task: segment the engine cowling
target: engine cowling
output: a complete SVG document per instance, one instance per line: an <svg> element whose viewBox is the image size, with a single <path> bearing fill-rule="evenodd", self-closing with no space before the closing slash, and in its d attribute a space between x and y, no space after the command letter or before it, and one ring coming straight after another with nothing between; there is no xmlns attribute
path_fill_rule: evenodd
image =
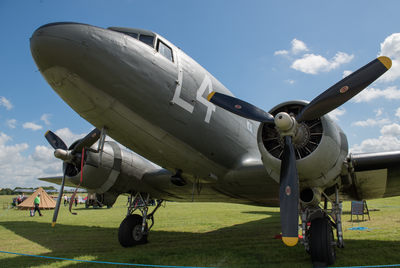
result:
<svg viewBox="0 0 400 268"><path fill-rule="evenodd" d="M338 178L347 155L348 151L348 144L347 139L342 130L333 121L328 114L322 117L314 120L299 123L296 134L293 138L300 186L300 191L307 189L313 189L314 193L324 189L333 185ZM259 149L261 153L264 166L271 177L279 183L279 178L282 154L283 150L283 139L273 125L261 123L259 127L257 137ZM274 116L280 112L285 112L294 117L299 113L308 102L302 101L289 101L281 104L273 108L269 113Z"/></svg>
<svg viewBox="0 0 400 268"><path fill-rule="evenodd" d="M112 206L119 194L134 191L147 190L141 189L143 185L140 181L145 173L156 168L148 161L133 152L122 150L118 144L112 141L106 141L101 152L97 152L93 149L97 146L93 146L92 150L86 150L83 168L83 177L81 187L85 188L92 193L96 193L97 197L103 204ZM76 163L73 164L64 162L67 167L66 175L71 182L77 185L79 184L81 175L80 164ZM70 146L75 146L75 143Z"/></svg>

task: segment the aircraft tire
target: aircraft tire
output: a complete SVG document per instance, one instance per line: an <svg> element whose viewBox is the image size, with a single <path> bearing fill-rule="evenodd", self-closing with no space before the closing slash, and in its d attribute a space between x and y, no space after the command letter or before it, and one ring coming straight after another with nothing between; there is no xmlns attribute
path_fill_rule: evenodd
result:
<svg viewBox="0 0 400 268"><path fill-rule="evenodd" d="M328 218L317 218L311 222L310 230L310 248L311 258L314 265L320 266L331 265L335 262L336 256L333 233L331 224Z"/></svg>
<svg viewBox="0 0 400 268"><path fill-rule="evenodd" d="M147 243L147 238L148 234L143 235L141 232L143 218L139 215L135 214L127 216L122 222L121 222L118 233L118 238L121 245L121 246L126 247L131 247L136 245L143 244Z"/></svg>

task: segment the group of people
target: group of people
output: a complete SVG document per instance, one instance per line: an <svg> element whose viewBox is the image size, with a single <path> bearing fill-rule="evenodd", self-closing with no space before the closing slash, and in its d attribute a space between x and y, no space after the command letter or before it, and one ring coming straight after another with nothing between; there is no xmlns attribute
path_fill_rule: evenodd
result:
<svg viewBox="0 0 400 268"><path fill-rule="evenodd" d="M69 200L72 199L66 195L63 196L64 201L64 205L65 207L68 203L73 202L75 203L75 206L77 206L78 202L79 196L75 196L75 199L73 201Z"/></svg>
<svg viewBox="0 0 400 268"><path fill-rule="evenodd" d="M25 197L24 193L21 195L19 195L13 199L13 206L16 206L23 202L27 197Z"/></svg>

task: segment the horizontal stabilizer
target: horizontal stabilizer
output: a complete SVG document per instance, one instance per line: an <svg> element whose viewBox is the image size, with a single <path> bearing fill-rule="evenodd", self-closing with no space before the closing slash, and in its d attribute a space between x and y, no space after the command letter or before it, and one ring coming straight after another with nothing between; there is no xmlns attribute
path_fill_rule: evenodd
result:
<svg viewBox="0 0 400 268"><path fill-rule="evenodd" d="M53 183L59 185L61 185L62 179L64 177L60 176L55 176L57 177L50 177L42 178L38 178L39 180L48 182ZM76 184L72 183L72 181L68 178L66 176L65 181L65 186L72 187L76 187Z"/></svg>

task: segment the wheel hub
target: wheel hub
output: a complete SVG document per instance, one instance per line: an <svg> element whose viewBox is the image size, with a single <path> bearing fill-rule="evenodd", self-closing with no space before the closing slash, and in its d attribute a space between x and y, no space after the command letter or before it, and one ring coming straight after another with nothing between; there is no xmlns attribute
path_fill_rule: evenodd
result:
<svg viewBox="0 0 400 268"><path fill-rule="evenodd" d="M132 230L132 238L133 236L134 240L139 241L142 239L143 235L142 230L142 226L140 225L136 225Z"/></svg>

